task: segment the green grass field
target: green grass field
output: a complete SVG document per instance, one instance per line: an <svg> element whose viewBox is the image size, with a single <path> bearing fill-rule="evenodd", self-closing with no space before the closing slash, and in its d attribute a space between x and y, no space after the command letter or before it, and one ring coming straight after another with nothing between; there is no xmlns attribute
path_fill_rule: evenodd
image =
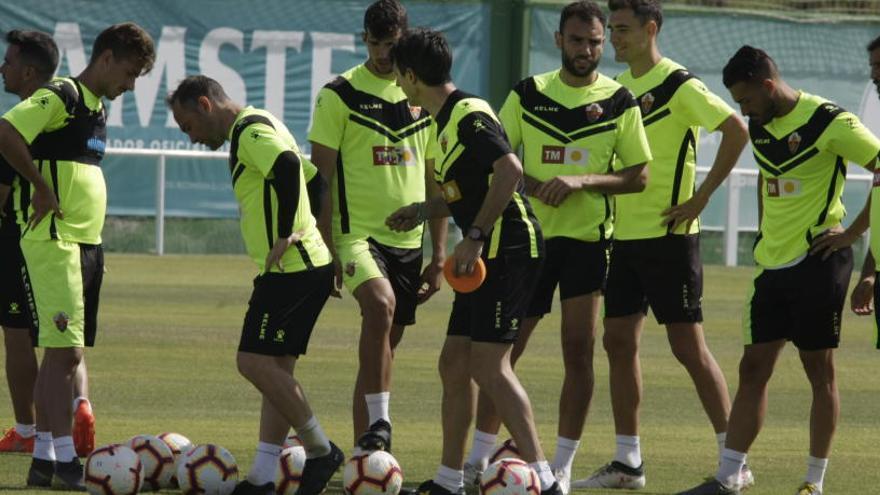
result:
<svg viewBox="0 0 880 495"><path fill-rule="evenodd" d="M258 394L236 373L234 356L254 268L244 256L181 256L109 255L102 299L98 347L88 353L92 397L98 422L98 444L118 442L140 433L180 432L198 443L215 442L228 448L239 461L240 472L246 473L257 440ZM714 471L716 455L715 437L684 371L670 354L663 331L651 320L643 337L644 392L641 435L649 482L644 494L671 493L690 486ZM447 287L419 312L419 323L410 329L397 354L391 413L395 426L395 453L410 485L433 475L440 449L439 409L441 393L436 365L452 297ZM843 411L826 482L827 494L875 493L880 484L877 411L880 406L880 375L876 371L880 355L871 344L871 321L847 315L844 325L844 342L837 358ZM772 383L769 418L749 457L758 482L750 494L792 494L803 477L808 441L809 389L795 352L790 346L782 357ZM350 401L356 365L358 310L348 294L342 301L332 300L323 312L307 355L298 366L298 374L327 433L341 445L351 444ZM735 391L736 369L741 350L740 313L751 270L713 267L707 267L704 306L709 343ZM551 456L555 445L556 405L562 370L558 333L558 315L551 315L541 324L518 371L530 394L546 452ZM596 359L597 383L594 402L573 473L578 479L612 458L614 445L604 352L599 348ZM29 494L23 487L29 456L1 455L0 460L0 492ZM4 378L0 387L0 425L7 427L13 420ZM331 492L340 493L340 476L331 484Z"/></svg>

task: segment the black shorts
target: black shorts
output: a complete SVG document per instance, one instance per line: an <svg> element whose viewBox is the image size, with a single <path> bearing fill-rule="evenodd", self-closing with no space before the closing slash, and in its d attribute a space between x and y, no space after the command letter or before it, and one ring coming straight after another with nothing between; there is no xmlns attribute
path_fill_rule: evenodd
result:
<svg viewBox="0 0 880 495"><path fill-rule="evenodd" d="M270 273L257 276L254 280L254 288L245 317L238 351L264 355L279 356L305 354L312 331L320 313L329 297L333 282L333 271L332 264L310 270L292 273Z"/></svg>
<svg viewBox="0 0 880 495"><path fill-rule="evenodd" d="M564 237L556 237L545 240L546 256L526 317L541 317L551 311L553 295L558 284L561 301L605 289L608 263L608 241L587 242Z"/></svg>
<svg viewBox="0 0 880 495"><path fill-rule="evenodd" d="M447 336L468 336L473 342L512 343L517 339L521 322L528 308L543 260L539 258L507 257L500 256L494 259L486 261L487 275L485 281L476 291L466 294L456 292L447 330Z"/></svg>
<svg viewBox="0 0 880 495"><path fill-rule="evenodd" d="M851 247L834 252L827 260L822 261L820 255L808 256L795 266L773 270L760 269L754 281L753 291L746 304L744 314L745 344L767 343L784 339L792 341L799 350L819 350L839 347L842 312L853 267L853 253Z"/></svg>
<svg viewBox="0 0 880 495"><path fill-rule="evenodd" d="M703 276L698 234L682 235L669 234L663 237L633 240L616 240L612 243L605 298L605 317L622 317L641 313L646 315L650 306L659 324L702 322L701 304L703 285Z"/></svg>
<svg viewBox="0 0 880 495"><path fill-rule="evenodd" d="M26 294L23 283L22 267L24 263L18 237L10 236L0 236L0 325L7 328L26 329L34 329L34 324L28 307Z"/></svg>
<svg viewBox="0 0 880 495"><path fill-rule="evenodd" d="M415 324L418 291L421 284L421 275L423 259L423 250L419 248L413 249L399 248L387 246L369 238L370 252L378 268L389 281L395 296L396 301L393 321L395 325L406 326Z"/></svg>

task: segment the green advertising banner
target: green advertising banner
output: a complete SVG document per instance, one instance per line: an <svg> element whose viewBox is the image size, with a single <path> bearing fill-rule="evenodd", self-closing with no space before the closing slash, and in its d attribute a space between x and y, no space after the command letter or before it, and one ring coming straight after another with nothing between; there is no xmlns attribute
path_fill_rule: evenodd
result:
<svg viewBox="0 0 880 495"><path fill-rule="evenodd" d="M0 1L0 27L4 32L13 29L37 29L53 34L61 52L60 75L77 74L86 66L95 36L110 24L131 20L145 27L157 43L157 60L152 73L138 79L135 90L110 102L108 109L108 147L187 150L204 148L192 144L178 129L164 103L165 94L187 75L201 73L217 79L234 101L267 109L285 121L303 148L308 151L307 135L314 98L321 86L340 73L366 60L366 48L361 39L364 9L372 2L348 0L265 0L255 1L211 0L192 1L162 0L115 0L109 3L89 0L39 0L39 8L28 2ZM477 2L407 1L410 25L427 25L445 32L453 48L455 60L453 76L462 89L482 95L488 86L489 33L489 8ZM168 159L166 179L166 209L168 216L234 217L238 215L225 164L221 161ZM119 215L151 215L154 211L156 178L154 158L108 156L103 165L109 188L109 213ZM16 101L13 95L0 96L0 109L9 109Z"/></svg>

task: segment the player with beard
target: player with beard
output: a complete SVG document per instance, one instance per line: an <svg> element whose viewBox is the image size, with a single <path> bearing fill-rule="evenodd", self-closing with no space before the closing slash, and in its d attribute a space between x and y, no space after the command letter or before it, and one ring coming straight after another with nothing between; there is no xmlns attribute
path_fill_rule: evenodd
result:
<svg viewBox="0 0 880 495"><path fill-rule="evenodd" d="M632 94L621 85L596 71L602 55L605 38L605 16L595 2L579 1L568 5L562 10L555 42L561 53L562 67L550 72L529 77L518 83L510 93L498 116L514 150L522 145L526 190L545 235L547 256L511 356L512 364L520 357L536 325L551 309L554 293L559 286L562 311L561 336L565 375L559 400L559 417L556 453L551 466L563 492L567 493L572 463L582 434L593 391L593 351L602 291L605 284L609 242L612 234L612 195L637 192L645 188L647 177L646 164L651 158L640 113ZM491 400L481 392L478 408L477 427L470 456L465 466L466 486L473 487L485 467L501 423Z"/></svg>
<svg viewBox="0 0 880 495"><path fill-rule="evenodd" d="M821 495L831 446L840 411L833 350L839 346L843 308L853 266L851 246L868 227L868 207L863 210L846 230L840 223L846 213L842 201L847 162L857 163L873 173L880 150L880 141L851 113L821 97L791 88L782 78L773 59L763 50L743 45L723 68L723 82L749 121L749 133L756 162L759 167L759 231L753 251L757 269L743 314L744 351L739 366L739 384L730 415L726 441L715 476L702 484L679 495L727 495L740 493L741 470L767 416L768 384L780 355L788 340L794 344L812 390L809 453L805 478L795 493L799 495Z"/></svg>
<svg viewBox="0 0 880 495"><path fill-rule="evenodd" d="M854 312L861 316L872 314L880 301L880 291L876 285L876 267L875 258L880 252L880 226L880 211L875 211L880 205L877 201L868 200L870 205L879 205L871 210L870 224L875 226L871 231L871 248L865 258L858 283L854 289L851 298L851 307ZM880 97L880 35L867 45L872 80ZM880 350L880 311L875 316L875 346ZM880 176L875 174L871 197L880 183Z"/></svg>

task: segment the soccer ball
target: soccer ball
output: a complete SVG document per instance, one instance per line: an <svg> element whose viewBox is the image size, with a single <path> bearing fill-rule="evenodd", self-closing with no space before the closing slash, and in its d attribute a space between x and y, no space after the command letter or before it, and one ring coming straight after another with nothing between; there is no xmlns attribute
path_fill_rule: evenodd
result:
<svg viewBox="0 0 880 495"><path fill-rule="evenodd" d="M226 449L220 446L211 444L204 444L191 449L186 455L181 458L177 471L177 477L181 491L187 495L229 495L234 489L238 481L238 471L235 459Z"/></svg>
<svg viewBox="0 0 880 495"><path fill-rule="evenodd" d="M488 464L492 464L502 459L510 458L521 459L521 455L520 452L514 443L513 439L507 439L495 450L488 460Z"/></svg>
<svg viewBox="0 0 880 495"><path fill-rule="evenodd" d="M490 464L480 477L480 494L485 495L540 495L540 485L538 477L534 470L522 459L506 458Z"/></svg>
<svg viewBox="0 0 880 495"><path fill-rule="evenodd" d="M275 489L277 495L294 495L299 488L302 477L302 473L306 460L306 456L304 448L300 446L291 446L282 450L280 457L275 479Z"/></svg>
<svg viewBox="0 0 880 495"><path fill-rule="evenodd" d="M143 470L143 480L144 484L143 491L157 491L163 488L170 487L170 480L175 466L173 453L166 443L158 437L150 435L138 435L129 440L128 446L139 455Z"/></svg>
<svg viewBox="0 0 880 495"><path fill-rule="evenodd" d="M140 490L142 479L142 469L140 457L130 448L116 444L101 447L93 451L87 458L84 476L85 485L89 493L93 495L134 495Z"/></svg>
<svg viewBox="0 0 880 495"><path fill-rule="evenodd" d="M180 459L190 450L194 447L192 443L188 438L180 434L171 432L166 432L157 436L170 448L174 461L171 471L171 476L167 485L161 488L177 488L178 484L176 474Z"/></svg>
<svg viewBox="0 0 880 495"><path fill-rule="evenodd" d="M401 488L403 480L403 474L397 461L391 454L385 451L374 451L368 454L353 456L347 463L344 469L343 478L344 491L346 495L397 495Z"/></svg>

